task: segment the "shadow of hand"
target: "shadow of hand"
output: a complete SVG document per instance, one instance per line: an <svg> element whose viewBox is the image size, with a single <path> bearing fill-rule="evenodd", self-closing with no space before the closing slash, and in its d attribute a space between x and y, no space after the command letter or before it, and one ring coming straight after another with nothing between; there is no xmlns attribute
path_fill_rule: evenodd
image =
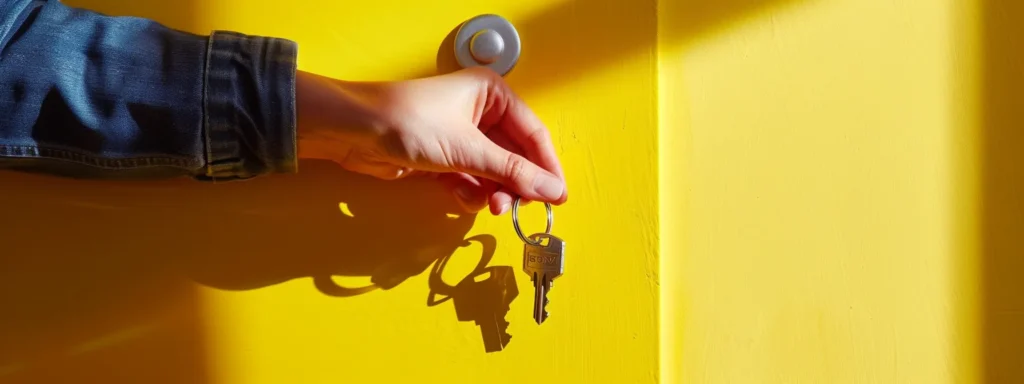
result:
<svg viewBox="0 0 1024 384"><path fill-rule="evenodd" d="M138 378L175 371L170 380L194 382L202 373L201 342L196 339L201 321L193 282L224 290L255 289L299 278L312 278L320 292L335 296L350 296L376 289L389 289L426 270L435 261L450 255L462 245L476 215L455 215L458 205L439 183L428 179L385 181L345 172L330 162L303 163L299 174L220 184L205 184L184 179L137 183L76 180L7 172L0 173L0 210L6 213L0 237L0 310L0 367L35 357L91 349L91 345L121 344L82 362L136 366ZM33 370L45 382L53 374L106 376L103 370L68 365L59 370ZM331 276L369 277L368 285L352 288L336 285ZM178 364L161 369L148 362L174 361Z"/></svg>
<svg viewBox="0 0 1024 384"><path fill-rule="evenodd" d="M330 162L304 162L300 174L220 184L205 184L187 180L160 181L152 183L107 183L92 181L68 181L31 175L5 174L5 184L19 185L0 205L16 216L18 212L46 224L33 231L30 226L0 234L11 251L62 255L66 259L83 257L96 264L146 261L150 268L160 265L204 285L227 290L255 289L303 277L312 278L323 293L336 296L350 296L378 288L389 289L422 272L434 261L450 254L461 245L476 216L459 213L457 203L436 181L425 179L385 181L344 171ZM369 276L369 286L348 289L333 283L330 276ZM47 244L50 236L58 236L65 241Z"/></svg>
<svg viewBox="0 0 1024 384"><path fill-rule="evenodd" d="M426 270L431 263L450 254L461 245L476 215L459 214L456 202L437 182L427 179L386 181L342 171L330 163L303 163L303 171L286 182L275 182L269 179L210 186L191 186L172 198L182 206L164 204L148 209L160 222L177 221L175 232L195 241L183 241L172 247L177 262L187 276L204 285L229 290L254 289L298 278L310 277L323 294L341 297L357 295L376 289L389 289ZM369 283L360 287L345 287L335 283L331 276L369 277ZM193 211L194 215L181 214L182 209Z"/></svg>

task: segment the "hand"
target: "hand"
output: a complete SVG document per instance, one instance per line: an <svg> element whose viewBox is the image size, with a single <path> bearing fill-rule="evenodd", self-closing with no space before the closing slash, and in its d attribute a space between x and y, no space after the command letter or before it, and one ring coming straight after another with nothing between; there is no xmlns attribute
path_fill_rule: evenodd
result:
<svg viewBox="0 0 1024 384"><path fill-rule="evenodd" d="M489 69L478 67L463 70L450 74L400 82L346 82L299 71L296 90L300 157L332 160L348 170L390 180L417 174L437 176L455 195L465 209L474 212L489 204L492 214L499 215L508 210L515 194L527 201L540 201L558 205L567 201L567 191L563 174L547 129L501 77Z"/></svg>

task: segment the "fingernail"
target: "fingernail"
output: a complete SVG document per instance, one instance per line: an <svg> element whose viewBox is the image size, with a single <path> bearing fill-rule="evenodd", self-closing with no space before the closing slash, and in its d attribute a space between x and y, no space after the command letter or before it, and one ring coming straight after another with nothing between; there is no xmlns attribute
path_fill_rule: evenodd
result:
<svg viewBox="0 0 1024 384"><path fill-rule="evenodd" d="M498 211L498 215L502 215L506 213L510 208L511 204L506 202L507 203L504 203L500 206Z"/></svg>
<svg viewBox="0 0 1024 384"><path fill-rule="evenodd" d="M546 200L551 201L556 201L562 196L564 189L564 185L561 180L551 175L545 173L541 173L534 179L534 189L536 193Z"/></svg>

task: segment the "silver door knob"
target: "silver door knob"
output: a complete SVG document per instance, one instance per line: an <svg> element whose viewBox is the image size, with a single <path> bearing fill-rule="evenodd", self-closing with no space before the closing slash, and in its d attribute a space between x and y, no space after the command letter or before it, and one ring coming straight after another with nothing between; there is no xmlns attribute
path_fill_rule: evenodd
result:
<svg viewBox="0 0 1024 384"><path fill-rule="evenodd" d="M508 20L496 15L487 14L475 17L463 23L456 34L454 44L456 60L461 67L486 66L503 76L512 70L518 61L521 50L521 42L517 31Z"/></svg>

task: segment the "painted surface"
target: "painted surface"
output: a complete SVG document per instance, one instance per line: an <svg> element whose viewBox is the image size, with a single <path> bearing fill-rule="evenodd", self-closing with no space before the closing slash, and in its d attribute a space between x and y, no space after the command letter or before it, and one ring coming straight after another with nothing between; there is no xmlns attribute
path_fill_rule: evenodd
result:
<svg viewBox="0 0 1024 384"><path fill-rule="evenodd" d="M767 0L664 0L659 7L662 240L664 325L663 378L666 382L713 383L1014 383L1024 381L1024 157L1024 72L1019 40L1023 33L1024 5L1015 1Z"/></svg>
<svg viewBox="0 0 1024 384"><path fill-rule="evenodd" d="M111 13L151 17L177 28L204 33L216 28L287 37L300 42L300 68L347 79L399 79L436 73L439 45L460 22L481 13L502 13L520 28L524 43L522 61L508 79L550 127L568 177L570 203L555 210L555 233L568 241L567 272L550 294L552 318L540 328L530 319L532 285L520 270L522 247L507 216L448 216L455 203L433 185L380 182L343 173L327 163L302 163L298 175L211 186L185 181L109 184L10 174L0 176L5 227L0 233L0 382L194 383L581 382L641 383L657 382L658 239L657 234L655 5L652 0L528 1L469 0L425 2L387 0L366 2L229 0L157 2L78 0L66 2ZM486 353L484 345L497 337L476 324L493 325L495 313L508 319L511 341L503 351ZM526 232L542 229L543 209L531 204L522 211ZM501 297L503 271L512 273L519 292L505 311ZM381 288L367 292L358 288L373 284Z"/></svg>

